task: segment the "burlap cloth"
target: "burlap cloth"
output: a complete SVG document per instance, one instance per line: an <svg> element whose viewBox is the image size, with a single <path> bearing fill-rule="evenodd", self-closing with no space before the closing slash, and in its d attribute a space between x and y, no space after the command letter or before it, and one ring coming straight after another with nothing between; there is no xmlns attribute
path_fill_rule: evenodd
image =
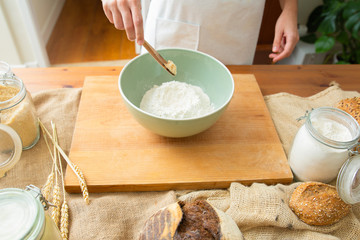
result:
<svg viewBox="0 0 360 240"><path fill-rule="evenodd" d="M329 226L317 227L310 226L300 221L288 207L289 198L293 190L299 183L294 183L290 185L281 185L269 186L257 183L247 187L234 182L229 189L217 190L117 193L90 194L90 205L85 205L81 194L67 194L70 210L70 239L137 239L145 221L155 212L162 207L179 200L189 201L195 199L206 199L214 205L228 214L234 219L246 239L359 239L360 233L360 204L353 205L351 213L338 223ZM319 106L333 106L338 100L349 97L360 96L357 92L344 92L337 86L333 86L309 98L304 98L284 93L264 97L285 150L287 153L297 129L303 123L295 121L297 117L304 115L305 111ZM50 121L56 122L61 147L68 153L70 146L79 102L81 94L81 89L60 89L33 93L32 93L38 114L47 127L50 127ZM40 187L44 184L51 169L51 158L42 137L37 145L32 149L23 152L21 159L13 169L8 172L5 178L0 179L0 188L12 187L23 188L31 183Z"/></svg>

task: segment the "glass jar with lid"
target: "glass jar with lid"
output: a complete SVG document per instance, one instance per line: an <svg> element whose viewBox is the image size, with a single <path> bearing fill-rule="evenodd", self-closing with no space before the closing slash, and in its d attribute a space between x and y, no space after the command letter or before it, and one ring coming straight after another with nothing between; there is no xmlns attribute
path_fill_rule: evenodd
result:
<svg viewBox="0 0 360 240"><path fill-rule="evenodd" d="M330 107L322 107L311 110L305 117L305 122L299 129L293 141L289 154L289 164L293 172L296 179L302 181L315 181L328 183L335 179L337 180L337 190L340 196L345 202L350 203L360 202L360 158L354 150L359 146L360 132L360 127L357 121L349 114L339 109Z"/></svg>
<svg viewBox="0 0 360 240"><path fill-rule="evenodd" d="M14 188L0 189L0 217L1 221L0 228L0 239L5 240L21 239L52 240L58 240L62 239L59 230L49 215L44 212L49 207L46 201L42 196L40 191L37 187L30 185L25 190Z"/></svg>
<svg viewBox="0 0 360 240"><path fill-rule="evenodd" d="M22 80L17 77L13 75L4 74L0 76L0 123L8 126L12 128L17 132L20 137L22 142L23 150L30 149L36 144L40 137L39 126L35 108L30 93L26 89L24 84Z"/></svg>

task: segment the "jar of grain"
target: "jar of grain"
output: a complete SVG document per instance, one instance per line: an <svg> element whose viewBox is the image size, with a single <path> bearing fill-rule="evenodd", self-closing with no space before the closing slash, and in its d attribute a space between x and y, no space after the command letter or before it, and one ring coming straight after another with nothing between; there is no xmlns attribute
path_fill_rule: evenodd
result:
<svg viewBox="0 0 360 240"><path fill-rule="evenodd" d="M0 220L2 224L0 224L0 239L6 240L9 239L28 239L45 240L49 239L54 240L58 240L62 239L58 228L50 216L45 211L49 206L47 202L42 195L38 187L31 185L24 190L15 188L0 189Z"/></svg>
<svg viewBox="0 0 360 240"><path fill-rule="evenodd" d="M5 75L0 76L0 123L8 126L12 128L17 132L20 137L22 142L23 150L30 149L36 144L40 137L39 126L35 108L30 94L26 89L24 84L21 79L13 75L3 74Z"/></svg>

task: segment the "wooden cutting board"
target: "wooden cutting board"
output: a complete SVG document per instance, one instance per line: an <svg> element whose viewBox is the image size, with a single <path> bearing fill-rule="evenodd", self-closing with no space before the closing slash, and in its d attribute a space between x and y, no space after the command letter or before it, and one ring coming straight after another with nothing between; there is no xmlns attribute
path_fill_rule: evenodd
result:
<svg viewBox="0 0 360 240"><path fill-rule="evenodd" d="M293 177L285 154L255 78L252 74L234 75L235 89L234 95L226 111L216 124L206 131L195 136L177 139L162 137L152 133L137 123L128 112L124 104L118 89L118 78L113 76L89 77L85 79L69 157L84 173L90 192L129 191L154 191L176 189L204 189L225 188L229 187L231 182L239 182L248 185L254 182L261 182L269 184L282 183L291 183ZM71 170L67 168L65 181L66 191L71 192L80 192L79 183Z"/></svg>

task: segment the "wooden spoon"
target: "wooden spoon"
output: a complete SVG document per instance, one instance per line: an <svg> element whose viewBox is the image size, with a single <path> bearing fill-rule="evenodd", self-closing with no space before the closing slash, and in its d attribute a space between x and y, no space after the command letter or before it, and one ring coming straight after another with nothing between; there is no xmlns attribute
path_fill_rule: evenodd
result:
<svg viewBox="0 0 360 240"><path fill-rule="evenodd" d="M145 40L143 45L155 60L165 69L172 75L174 76L177 74L175 73L169 69L169 62L164 59L147 41L146 42ZM171 61L170 63L172 63Z"/></svg>

